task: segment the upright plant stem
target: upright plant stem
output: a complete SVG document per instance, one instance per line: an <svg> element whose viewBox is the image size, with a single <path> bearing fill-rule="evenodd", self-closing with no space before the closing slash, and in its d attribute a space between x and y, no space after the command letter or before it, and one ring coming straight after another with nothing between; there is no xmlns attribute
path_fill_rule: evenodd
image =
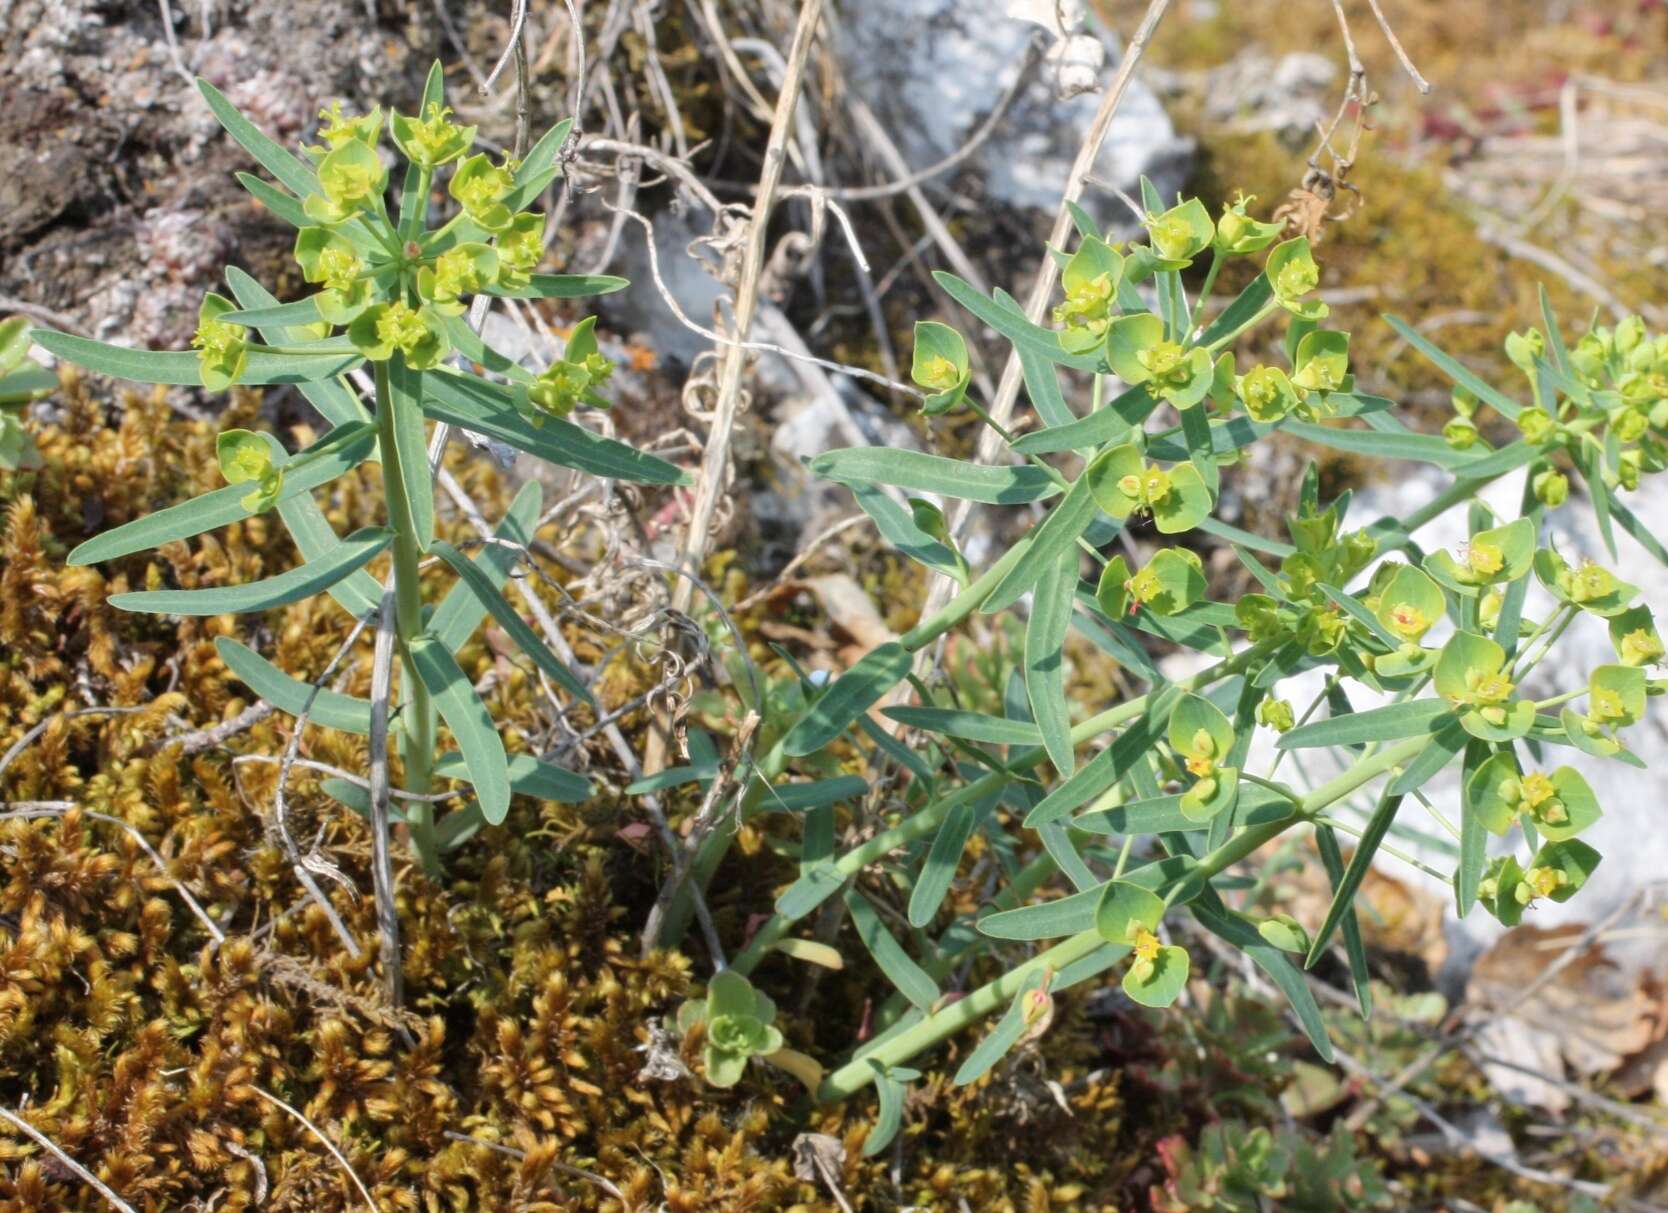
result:
<svg viewBox="0 0 1668 1213"><path fill-rule="evenodd" d="M387 511L395 536L393 543L395 618L401 666L402 729L405 742L402 751L407 792L428 793L432 788L436 738L435 711L429 692L418 676L408 648L423 630L419 567L421 554L403 476L396 436L395 400L390 388L388 362L375 364L377 423ZM406 813L411 829L413 846L426 872L439 872L439 862L431 801L408 801Z"/></svg>

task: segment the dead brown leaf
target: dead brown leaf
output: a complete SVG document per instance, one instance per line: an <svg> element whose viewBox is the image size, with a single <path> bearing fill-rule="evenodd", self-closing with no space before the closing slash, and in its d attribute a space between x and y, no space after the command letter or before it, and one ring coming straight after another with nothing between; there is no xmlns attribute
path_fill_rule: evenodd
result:
<svg viewBox="0 0 1668 1213"><path fill-rule="evenodd" d="M1568 1074L1581 1078L1614 1072L1662 1038L1664 1010L1660 992L1651 981L1630 975L1608 958L1601 944L1590 944L1555 975L1536 988L1544 973L1578 943L1588 928L1577 924L1544 929L1524 924L1503 935L1477 962L1466 988L1467 1017L1486 1021L1476 1037L1481 1053L1512 1063L1512 1067L1483 1065L1494 1085L1506 1096L1558 1111L1569 1105L1569 1095L1525 1070L1562 1080Z"/></svg>

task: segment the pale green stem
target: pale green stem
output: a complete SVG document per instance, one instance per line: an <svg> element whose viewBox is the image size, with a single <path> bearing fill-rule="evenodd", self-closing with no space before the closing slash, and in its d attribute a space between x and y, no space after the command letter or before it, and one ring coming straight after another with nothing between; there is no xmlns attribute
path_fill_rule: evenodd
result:
<svg viewBox="0 0 1668 1213"><path fill-rule="evenodd" d="M435 710L428 690L417 674L408 647L423 631L420 573L421 553L405 487L396 437L395 403L389 382L389 363L375 362L376 414L388 520L395 532L393 552L396 629L401 662L402 726L405 742L402 748L406 791L422 794L431 791L436 741ZM432 802L408 801L405 810L411 831L413 847L426 873L440 871Z"/></svg>
<svg viewBox="0 0 1668 1213"><path fill-rule="evenodd" d="M1525 644L1523 656L1509 676L1514 683L1522 682L1550 651L1552 647L1580 613L1579 608L1564 603L1560 615L1547 633L1538 651L1531 656L1528 651L1530 645L1542 629L1538 629L1535 635Z"/></svg>
<svg viewBox="0 0 1668 1213"><path fill-rule="evenodd" d="M1189 323L1190 332L1197 332L1201 325L1205 306L1224 261L1220 252L1213 246L1212 257L1206 276L1195 303Z"/></svg>

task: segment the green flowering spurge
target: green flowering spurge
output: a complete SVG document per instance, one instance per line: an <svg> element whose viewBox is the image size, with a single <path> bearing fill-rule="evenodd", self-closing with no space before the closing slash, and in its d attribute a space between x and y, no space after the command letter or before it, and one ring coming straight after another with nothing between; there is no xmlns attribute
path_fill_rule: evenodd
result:
<svg viewBox="0 0 1668 1213"><path fill-rule="evenodd" d="M452 122L436 63L417 114L345 114L338 102L322 113L317 142L296 155L262 133L205 81L198 86L222 126L273 179L240 174L240 181L274 216L298 229L294 256L313 293L284 304L235 267L226 270L227 293L204 297L192 351L148 353L42 330L34 338L55 355L120 378L222 391L234 385L294 384L325 420L329 431L304 451L289 453L272 436L237 429L220 434L216 453L227 486L90 539L70 554L73 565L108 561L275 510L305 558L304 566L256 584L199 590L156 589L116 596L112 604L127 610L199 615L261 611L324 592L358 619L375 624L386 588L392 595L400 672L395 732L408 793L428 794L438 779L465 781L474 794L437 821L434 798L404 800L401 815L423 867L438 872L444 851L506 816L513 791L558 801L587 798L588 779L528 755L509 756L487 709L454 657L488 614L518 643L531 662L574 698L589 700L587 689L500 593L541 514L538 484L524 486L490 544L471 557L436 539L430 446L440 428L463 427L549 461L595 475L652 484L684 483L681 469L567 420L577 408L600 408L611 365L599 351L591 317L574 328L562 360L536 374L485 344L465 318L469 303L481 297L574 298L621 289L621 278L544 274L545 219L532 209L557 175L568 122L544 134L519 163L468 155L476 130ZM308 685L236 641L222 637L218 649L232 673L266 701L319 725L365 735L371 730L372 703ZM313 493L368 460L380 464L386 494L386 524L338 537ZM437 556L459 579L437 604L423 601L418 565ZM390 199L384 130L405 162L397 201ZM439 172L448 172L453 214L434 224ZM28 339L8 326L0 352L15 368ZM330 781L332 794L363 813L368 798L344 781ZM346 375L368 369L376 389L368 409ZM22 391L39 387L25 369Z"/></svg>
<svg viewBox="0 0 1668 1213"><path fill-rule="evenodd" d="M47 395L58 386L57 376L28 356L33 339L28 322L22 317L10 317L0 322L0 469L13 470L40 467L40 457L30 436L22 425L22 415L28 404Z"/></svg>
<svg viewBox="0 0 1668 1213"><path fill-rule="evenodd" d="M1459 839L1452 880L1461 913L1479 903L1508 922L1578 892L1600 860L1581 838L1601 808L1569 761L1580 753L1637 762L1627 744L1661 684L1662 640L1648 606L1606 566L1568 563L1543 541L1545 514L1586 492L1606 534L1625 529L1660 560L1668 555L1620 500L1634 472L1655 471L1668 430L1661 343L1636 328L1594 332L1570 348L1554 324L1512 343L1530 378L1523 400L1484 381L1397 320L1389 321L1453 380L1463 426L1442 435L1411 430L1394 403L1357 386L1348 332L1326 329L1316 252L1236 201L1216 221L1197 200L1167 206L1145 189L1146 237L1116 245L1079 213L1077 246L1055 250L1063 295L1046 326L1031 323L1005 292L987 296L949 273L937 276L950 299L1013 345L1031 414L998 433L1013 457L987 465L897 448L834 450L810 460L812 470L848 488L900 553L956 583L950 603L824 683L801 680L795 697L764 704L753 786L699 848L694 879L709 880L741 822L799 860L799 873L732 960L732 973L820 958L803 926L839 913L897 993L875 1013L875 1033L820 1083L824 1100L876 1085L880 1120L865 1149L884 1149L920 1058L990 1014L992 1026L960 1052L954 1081L972 1083L1048 1022L1043 1005L1069 987L1113 970L1135 1004L1164 1008L1192 981L1220 981L1222 970L1191 942L1211 934L1264 970L1325 1059L1333 1049L1301 968L1340 944L1365 1013L1370 999L1353 898L1399 816L1428 811ZM1452 476L1452 486L1406 516L1348 527L1349 494L1324 503L1311 465L1280 536L1253 534L1214 517L1224 483L1249 447L1274 435L1372 460L1426 463ZM1286 832L1312 833L1334 883L1334 900L1317 920L1245 915L1243 864ZM920 326L913 370L929 414L964 408L994 427L967 374L967 344L943 324ZM1524 689L1579 613L1608 621L1617 659L1591 672L1584 691L1537 700ZM996 615L1022 651L975 692L962 669L920 672L917 660L972 614ZM967 562L928 496L1025 509L1030 528L979 568ZM1086 707L1068 699L1071 632L1119 662L1123 699ZM970 850L1002 854L1005 880L970 923L947 897ZM953 999L947 986L992 941L1044 941L1038 951ZM1234 556L1258 584L1231 603L1211 599L1202 554ZM1466 510L1468 541L1456 551L1424 551L1412 535L1454 509ZM1482 438L1484 408L1518 422L1542 413L1548 424L1496 449ZM1479 500L1481 488L1515 471L1526 481L1517 511L1495 512ZM1223 264L1251 257L1262 267L1233 299L1209 297ZM1166 678L1147 655L1154 641L1200 655L1193 674ZM1310 785L1288 752L1334 751L1341 773ZM862 830L844 832L838 803L883 779L888 794L866 799ZM1314 701L1293 704L1282 685L1309 670L1325 677ZM910 677L917 702L884 708L896 737L868 715ZM1553 594L1549 609L1531 615L1528 588L1537 580ZM1260 771L1249 760L1260 729L1276 754ZM1433 779L1458 765L1458 792L1436 794ZM668 939L676 939L689 907L674 905ZM1491 867L1490 834L1513 843ZM1337 810L1368 797L1366 822ZM1359 836L1346 865L1337 832Z"/></svg>

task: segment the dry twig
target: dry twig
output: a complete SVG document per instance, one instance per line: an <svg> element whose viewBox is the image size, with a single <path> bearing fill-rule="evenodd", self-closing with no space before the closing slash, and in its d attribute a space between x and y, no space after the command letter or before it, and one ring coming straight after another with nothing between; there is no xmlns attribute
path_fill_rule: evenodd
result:
<svg viewBox="0 0 1668 1213"><path fill-rule="evenodd" d="M33 1126L19 1116L4 1107L0 1107L0 1117L45 1149L74 1174L96 1190L111 1204L123 1213L138 1213L135 1209L96 1176L70 1156Z"/></svg>

